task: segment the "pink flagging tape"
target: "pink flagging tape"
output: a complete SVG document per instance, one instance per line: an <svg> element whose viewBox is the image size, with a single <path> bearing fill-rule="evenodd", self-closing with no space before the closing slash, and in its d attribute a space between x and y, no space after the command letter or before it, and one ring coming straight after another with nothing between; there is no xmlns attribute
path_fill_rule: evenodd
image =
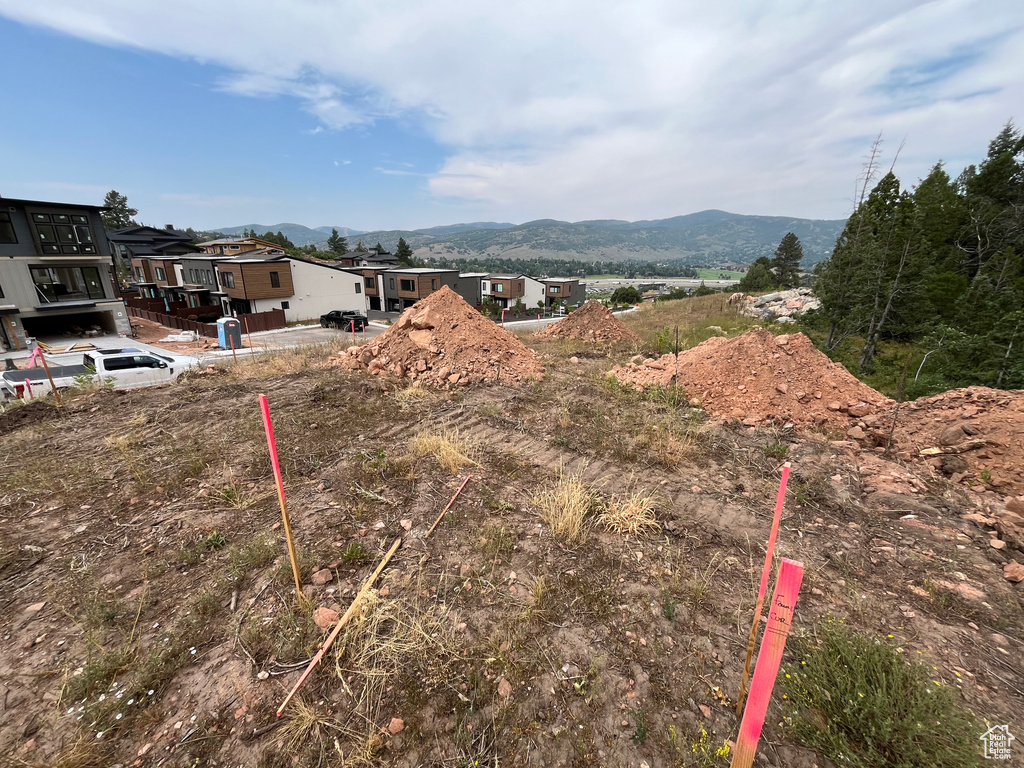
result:
<svg viewBox="0 0 1024 768"><path fill-rule="evenodd" d="M740 714L746 693L750 670L750 666L755 645L758 625L760 621L774 554L774 549L780 524L791 464L787 462L783 465L781 479L776 501L771 529L766 551L757 598L755 606L745 662L739 693L737 697L736 714Z"/></svg>
<svg viewBox="0 0 1024 768"><path fill-rule="evenodd" d="M753 762L786 642L790 629L803 575L804 567L802 563L783 558L781 564L767 624L759 652L751 684L750 694L741 724L731 768L750 768Z"/></svg>

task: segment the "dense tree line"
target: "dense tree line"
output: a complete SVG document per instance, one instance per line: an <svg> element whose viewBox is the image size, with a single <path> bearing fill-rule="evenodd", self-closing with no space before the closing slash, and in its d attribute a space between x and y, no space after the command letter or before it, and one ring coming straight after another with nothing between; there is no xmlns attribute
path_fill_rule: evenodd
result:
<svg viewBox="0 0 1024 768"><path fill-rule="evenodd" d="M448 256L430 260L432 264L441 268L458 269L464 272L478 272L524 274L532 276L551 276L584 277L607 274L623 275L627 278L666 277L698 277L695 265L678 261L657 263L634 260L620 261L584 261L569 259L552 259L548 258L522 259L499 257L482 258L476 257L453 259Z"/></svg>
<svg viewBox="0 0 1024 768"><path fill-rule="evenodd" d="M800 285L800 263L803 258L803 249L798 237L790 231L782 239L772 259L760 257L752 264L738 285L738 290L745 292L763 292L780 288L789 289Z"/></svg>
<svg viewBox="0 0 1024 768"><path fill-rule="evenodd" d="M818 265L815 291L822 301L828 349L835 349L845 338L856 337L865 340L859 363L862 371L871 372L882 340L914 342L933 354L927 364L952 385L976 384L1012 388L1024 387L1024 166L1024 138L1011 122L991 141L986 158L952 180L940 161L915 187L906 190L891 169L868 191L877 174L878 144L872 149L857 207L840 236L831 257Z"/></svg>

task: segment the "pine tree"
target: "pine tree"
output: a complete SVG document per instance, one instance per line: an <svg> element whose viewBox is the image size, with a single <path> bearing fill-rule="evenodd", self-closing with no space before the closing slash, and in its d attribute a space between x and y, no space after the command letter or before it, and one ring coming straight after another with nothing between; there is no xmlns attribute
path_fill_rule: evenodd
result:
<svg viewBox="0 0 1024 768"><path fill-rule="evenodd" d="M738 290L748 293L763 292L773 290L776 286L776 281L772 269L772 261L765 257L759 257L750 267L737 286Z"/></svg>
<svg viewBox="0 0 1024 768"><path fill-rule="evenodd" d="M800 263L803 257L802 245L794 233L789 232L782 239L771 262L775 283L784 288L793 288L799 286L799 279Z"/></svg>
<svg viewBox="0 0 1024 768"><path fill-rule="evenodd" d="M335 255L335 257L343 255L348 252L347 242L347 238L339 235L338 229L332 229L332 232L327 241L328 250Z"/></svg>
<svg viewBox="0 0 1024 768"><path fill-rule="evenodd" d="M107 210L101 213L104 229L110 231L123 229L139 225L133 218L138 214L138 210L128 206L127 196L119 194L116 190L110 190L104 198L103 205Z"/></svg>
<svg viewBox="0 0 1024 768"><path fill-rule="evenodd" d="M395 253L401 266L410 267L414 266L413 251L404 239L405 238L400 238L397 245Z"/></svg>

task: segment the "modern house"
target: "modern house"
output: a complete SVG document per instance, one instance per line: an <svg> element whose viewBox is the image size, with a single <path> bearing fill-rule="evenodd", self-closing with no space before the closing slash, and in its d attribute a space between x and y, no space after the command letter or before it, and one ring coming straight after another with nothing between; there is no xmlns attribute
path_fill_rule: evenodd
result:
<svg viewBox="0 0 1024 768"><path fill-rule="evenodd" d="M445 284L469 302L473 302L476 292L471 281L460 280L459 270L453 270L426 268L387 269L380 274L379 281L383 283L383 294L385 311L399 311L413 305L416 301L427 296Z"/></svg>
<svg viewBox="0 0 1024 768"><path fill-rule="evenodd" d="M284 255L285 251L279 244L253 237L243 238L226 238L203 242L197 244L199 251L205 254L216 255L229 258L256 251L266 251L280 255Z"/></svg>
<svg viewBox="0 0 1024 768"><path fill-rule="evenodd" d="M393 268L398 267L399 263L397 256L387 252L377 252L374 248L366 252L350 252L338 258L338 262L343 266L347 266L363 268Z"/></svg>
<svg viewBox="0 0 1024 768"><path fill-rule="evenodd" d="M546 305L549 309L555 302L559 302L564 306L578 306L585 302L586 298L584 287L578 278L544 278L539 281L545 285L545 297Z"/></svg>
<svg viewBox="0 0 1024 768"><path fill-rule="evenodd" d="M463 288L462 296L472 305L478 308L482 306L483 298L482 287L483 289L483 281L488 278L488 273L480 272L473 272L469 273L460 273L459 278L460 284ZM469 295L472 294L472 301Z"/></svg>
<svg viewBox="0 0 1024 768"><path fill-rule="evenodd" d="M312 320L332 310L366 311L367 307L363 275L358 271L292 256L255 256L251 252L229 259L215 261L218 282L222 290L221 303L225 314L240 314L282 309L288 322Z"/></svg>
<svg viewBox="0 0 1024 768"><path fill-rule="evenodd" d="M107 233L116 261L129 269L131 273L131 280L139 284L141 296L157 298L164 295L159 289L178 284L173 275L173 263L181 256L198 251L187 234L174 229L173 225L167 225L162 229L146 226L137 226ZM165 277L158 278L157 267Z"/></svg>
<svg viewBox="0 0 1024 768"><path fill-rule="evenodd" d="M100 215L102 207L20 199L0 198L0 342L6 350L27 347L27 338L78 334L98 328L105 333L130 332L127 313L116 289L112 273L112 256Z"/></svg>

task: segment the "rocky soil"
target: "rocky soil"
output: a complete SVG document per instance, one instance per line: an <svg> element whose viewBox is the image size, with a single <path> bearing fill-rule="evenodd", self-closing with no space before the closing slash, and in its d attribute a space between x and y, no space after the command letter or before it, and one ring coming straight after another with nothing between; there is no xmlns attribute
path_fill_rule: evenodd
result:
<svg viewBox="0 0 1024 768"><path fill-rule="evenodd" d="M543 376L543 366L534 352L526 347L517 337L484 317L447 286L443 287L404 311L391 328L368 344L349 348L337 358L336 363L352 370L365 368L372 375L408 379L435 387L447 388L490 382L520 383Z"/></svg>
<svg viewBox="0 0 1024 768"><path fill-rule="evenodd" d="M613 342L622 341L639 343L640 339L633 331L621 323L606 306L596 300L591 300L556 323L550 324L537 333L537 338L548 339L569 339L599 342Z"/></svg>

